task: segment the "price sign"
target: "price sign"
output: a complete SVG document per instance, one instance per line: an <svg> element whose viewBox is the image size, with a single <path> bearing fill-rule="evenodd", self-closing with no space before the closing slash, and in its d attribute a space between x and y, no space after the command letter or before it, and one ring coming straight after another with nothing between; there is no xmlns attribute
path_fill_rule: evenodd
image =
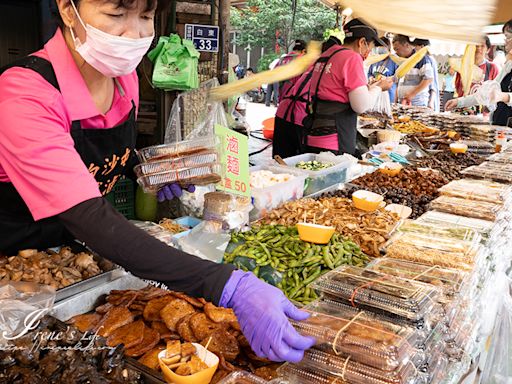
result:
<svg viewBox="0 0 512 384"><path fill-rule="evenodd" d="M250 186L249 167L248 138L244 135L217 124L215 127L215 133L220 139L221 145L220 156L220 160L222 167L222 180L218 188L227 192L249 197L251 196Z"/></svg>
<svg viewBox="0 0 512 384"><path fill-rule="evenodd" d="M194 43L195 48L199 51L204 52L218 52L219 44L219 27L217 26L204 25L192 24L185 24L185 39L190 40Z"/></svg>

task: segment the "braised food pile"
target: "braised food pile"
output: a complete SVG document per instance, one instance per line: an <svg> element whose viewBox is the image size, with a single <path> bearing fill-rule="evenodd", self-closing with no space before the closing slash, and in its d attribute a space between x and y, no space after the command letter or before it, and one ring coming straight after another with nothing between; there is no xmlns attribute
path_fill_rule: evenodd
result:
<svg viewBox="0 0 512 384"><path fill-rule="evenodd" d="M14 384L58 383L95 384L115 384L128 383L133 384L142 382L139 373L125 366L122 346L114 348L106 348L104 340L98 339L91 341L81 340L83 335L71 327L61 329L57 324L57 320L51 317L44 317L37 328L22 337L12 341L12 350L7 347L0 351L0 382ZM81 351L76 347L80 344L86 350Z"/></svg>
<svg viewBox="0 0 512 384"><path fill-rule="evenodd" d="M18 255L9 257L0 257L0 281L17 281L32 282L51 286L56 289L60 289L102 273L99 265L94 259L93 255L87 252L73 253L69 247L64 247L57 253L50 250L44 252L31 249L19 251Z"/></svg>
<svg viewBox="0 0 512 384"><path fill-rule="evenodd" d="M243 335L235 315L231 309L217 307L203 299L196 299L181 293L162 290L152 286L141 290L112 291L106 298L106 303L96 308L95 312L76 316L68 322L82 331L98 331L99 335L106 337L108 346L125 345L125 355L138 359L141 363L154 370L159 370L158 354L164 349L168 341L177 340L187 343L199 343L204 346L209 342L208 350L220 357L220 364L212 383L216 383L233 371L244 370L268 376L275 374L275 368L269 361L258 358L252 351L248 342Z"/></svg>

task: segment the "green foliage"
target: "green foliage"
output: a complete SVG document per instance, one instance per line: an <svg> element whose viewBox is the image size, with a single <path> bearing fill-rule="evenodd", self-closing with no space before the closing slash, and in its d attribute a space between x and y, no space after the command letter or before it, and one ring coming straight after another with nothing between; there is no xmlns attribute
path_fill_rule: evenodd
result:
<svg viewBox="0 0 512 384"><path fill-rule="evenodd" d="M258 62L257 67L257 72L261 72L265 71L269 69L269 65L277 58L279 57L279 55L274 53L270 53L262 56Z"/></svg>
<svg viewBox="0 0 512 384"><path fill-rule="evenodd" d="M285 53L294 39L313 40L322 40L324 32L335 25L336 14L333 10L328 8L316 0L297 0L297 7L294 25L292 26L293 15L292 8L292 0L249 0L247 8L239 9L233 7L231 11L231 23L233 30L238 31L236 44L244 46L257 46L272 50L276 43L276 31L279 31L280 38L277 42Z"/></svg>

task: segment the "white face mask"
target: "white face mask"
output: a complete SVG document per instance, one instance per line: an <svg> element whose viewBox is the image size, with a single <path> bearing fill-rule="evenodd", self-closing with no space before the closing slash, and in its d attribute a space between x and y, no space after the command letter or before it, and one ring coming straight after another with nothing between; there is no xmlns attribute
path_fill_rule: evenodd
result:
<svg viewBox="0 0 512 384"><path fill-rule="evenodd" d="M73 1L70 1L79 20L86 32L86 38L85 42L81 42L75 35L71 26L70 31L77 51L87 63L105 76L112 78L127 75L133 72L141 61L143 57L149 49L155 35L145 38L133 39L109 34L99 30L88 24L84 24Z"/></svg>

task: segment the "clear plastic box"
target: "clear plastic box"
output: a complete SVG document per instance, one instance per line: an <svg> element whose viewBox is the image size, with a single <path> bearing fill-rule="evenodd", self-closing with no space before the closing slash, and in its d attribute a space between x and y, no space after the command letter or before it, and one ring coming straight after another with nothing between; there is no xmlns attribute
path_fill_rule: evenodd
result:
<svg viewBox="0 0 512 384"><path fill-rule="evenodd" d="M334 185L345 182L347 177L347 170L353 164L348 160L340 156L328 156L321 154L304 154L284 159L284 162L289 166L277 165L286 170L293 169L297 170L296 165L301 162L319 161L325 163L334 163L334 165L325 169L316 171L300 170L307 173L308 177L305 190L304 195L308 196L316 193Z"/></svg>
<svg viewBox="0 0 512 384"><path fill-rule="evenodd" d="M159 145L147 147L137 151L137 154L141 162L145 162L174 159L206 152L207 151L217 147L219 143L219 139L215 136L210 136L208 137L185 141L181 141L176 143Z"/></svg>
<svg viewBox="0 0 512 384"><path fill-rule="evenodd" d="M235 371L220 381L218 384L267 384L267 381L255 375L245 371Z"/></svg>
<svg viewBox="0 0 512 384"><path fill-rule="evenodd" d="M190 168L181 169L144 176L137 179L138 184L143 188L144 192L149 193L155 193L162 187L171 183L180 183L183 187L190 184L199 185L205 185L217 183L221 180L221 164L213 163Z"/></svg>
<svg viewBox="0 0 512 384"><path fill-rule="evenodd" d="M503 163L512 165L512 152L501 152L490 156L487 160L490 162Z"/></svg>
<svg viewBox="0 0 512 384"><path fill-rule="evenodd" d="M504 209L503 205L492 203L448 196L441 196L431 202L431 208L438 211L450 213L458 215L492 221L496 221L500 212Z"/></svg>
<svg viewBox="0 0 512 384"><path fill-rule="evenodd" d="M399 232L393 236L384 246L384 250L387 256L391 258L421 263L431 266L436 266L459 269L466 271L471 271L477 265L480 248L473 243L450 239L446 238L425 236L412 233Z"/></svg>
<svg viewBox="0 0 512 384"><path fill-rule="evenodd" d="M423 374L419 373L415 366L409 362L403 364L393 371L383 371L360 363L353 360L352 356L337 356L323 351L311 349L305 352L303 361L302 359L300 366L317 371L321 371L344 378L348 382L352 384L417 384L422 383L427 384L427 377Z"/></svg>
<svg viewBox="0 0 512 384"><path fill-rule="evenodd" d="M439 237L467 242L475 245L481 242L482 239L480 233L473 229L468 227L459 226L455 226L451 224L442 224L438 222L433 223L417 220L404 220L396 229L397 232L410 233L418 235L422 235L432 237Z"/></svg>
<svg viewBox="0 0 512 384"><path fill-rule="evenodd" d="M467 168L461 172L461 174L467 176L475 178L486 179L504 183L512 183L512 164L504 164L492 162L485 162L477 166L472 166Z"/></svg>
<svg viewBox="0 0 512 384"><path fill-rule="evenodd" d="M505 204L510 197L512 190L511 186L487 180L473 179L462 179L453 181L439 189L441 195L449 196L493 203Z"/></svg>
<svg viewBox="0 0 512 384"><path fill-rule="evenodd" d="M395 314L413 321L422 319L437 305L437 301L440 291L432 286L425 284L355 267L343 267L332 271L316 280L311 287L319 291L333 295L349 302L354 306L362 309L377 310Z"/></svg>
<svg viewBox="0 0 512 384"><path fill-rule="evenodd" d="M192 155L165 160L146 162L139 164L134 167L134 171L137 177L141 177L160 173L174 171L179 169L183 169L200 166L206 164L217 163L219 159L217 153L212 150L207 150L199 154Z"/></svg>
<svg viewBox="0 0 512 384"><path fill-rule="evenodd" d="M294 176L294 178L282 183L276 184L266 188L255 188L251 187L254 208L251 213L251 220L255 220L260 218L265 214L283 203L290 201L299 199L303 197L304 193L305 182L308 176L304 171L296 169L283 169L283 167L268 165L263 165L250 168L250 172L254 172L262 170L270 171L275 174L289 174Z"/></svg>

